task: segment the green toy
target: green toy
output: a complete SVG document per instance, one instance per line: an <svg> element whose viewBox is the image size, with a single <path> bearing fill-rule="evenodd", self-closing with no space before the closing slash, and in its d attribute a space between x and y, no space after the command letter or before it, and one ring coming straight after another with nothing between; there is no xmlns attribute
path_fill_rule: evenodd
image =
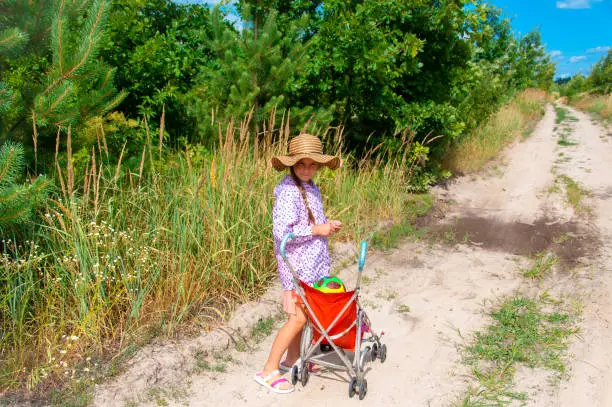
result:
<svg viewBox="0 0 612 407"><path fill-rule="evenodd" d="M342 280L335 276L329 277L324 277L320 279L314 283L313 288L314 288L324 293L341 293L346 291Z"/></svg>

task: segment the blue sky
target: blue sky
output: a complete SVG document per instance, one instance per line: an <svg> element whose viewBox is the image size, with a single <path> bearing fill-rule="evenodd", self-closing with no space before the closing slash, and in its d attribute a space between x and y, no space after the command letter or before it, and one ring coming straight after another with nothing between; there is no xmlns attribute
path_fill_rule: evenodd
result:
<svg viewBox="0 0 612 407"><path fill-rule="evenodd" d="M605 55L612 44L612 0L488 0L489 4L495 5L503 10L506 17L510 18L515 34L525 34L535 28L539 29L543 43L557 66L556 77L565 77L580 73L587 75L594 64Z"/></svg>

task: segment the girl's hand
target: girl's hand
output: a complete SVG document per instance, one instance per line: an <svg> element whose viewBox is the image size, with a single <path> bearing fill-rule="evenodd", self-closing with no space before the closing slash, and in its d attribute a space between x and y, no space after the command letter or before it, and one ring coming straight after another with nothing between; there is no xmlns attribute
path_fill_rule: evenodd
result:
<svg viewBox="0 0 612 407"><path fill-rule="evenodd" d="M329 222L332 230L332 233L334 233L338 231L342 228L342 222L338 220L332 220Z"/></svg>
<svg viewBox="0 0 612 407"><path fill-rule="evenodd" d="M312 232L313 236L329 236L334 233L341 229L342 225L341 221L335 220L330 221L324 224L316 225L312 226Z"/></svg>
<svg viewBox="0 0 612 407"><path fill-rule="evenodd" d="M330 223L329 222L324 224L314 225L312 227L312 235L315 236L328 236L333 233L332 232L332 228Z"/></svg>

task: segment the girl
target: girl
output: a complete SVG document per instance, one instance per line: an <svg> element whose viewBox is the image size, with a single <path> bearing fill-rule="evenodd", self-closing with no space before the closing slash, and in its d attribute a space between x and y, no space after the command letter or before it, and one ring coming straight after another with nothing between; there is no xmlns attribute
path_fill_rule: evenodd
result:
<svg viewBox="0 0 612 407"><path fill-rule="evenodd" d="M274 341L267 361L262 371L256 373L255 380L272 391L279 393L289 393L295 389L287 379L281 376L278 369L289 370L299 357L299 350L302 330L307 320L304 309L294 289L290 270L280 254L279 248L282 238L291 231L297 239L288 241L285 248L287 257L301 280L310 285L323 277L329 276L330 263L327 237L341 229L342 223L337 220L328 220L324 214L320 190L312 181L313 176L322 165L334 170L341 166L341 158L323 154L321 141L315 136L303 134L291 139L289 146L289 155L274 157L271 164L278 172L289 168L289 175L285 176L274 190L275 200L273 212L273 225L274 247L278 265L278 274L284 289L283 308L288 315L288 320L280 329ZM309 365L311 373L318 373L318 366ZM281 358L286 351L285 359L281 362Z"/></svg>

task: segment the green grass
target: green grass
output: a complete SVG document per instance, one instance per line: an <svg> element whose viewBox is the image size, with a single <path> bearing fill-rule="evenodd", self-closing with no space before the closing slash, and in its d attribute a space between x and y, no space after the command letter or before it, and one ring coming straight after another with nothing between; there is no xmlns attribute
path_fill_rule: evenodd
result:
<svg viewBox="0 0 612 407"><path fill-rule="evenodd" d="M519 295L505 300L497 309L490 314L492 324L475 333L473 342L465 348L466 361L472 368L472 373L475 384L469 388L467 394L459 404L466 407L483 406L505 406L527 399L527 395L514 389L514 377L517 364L522 364L532 368L537 367L550 370L552 374L563 375L566 370L565 362L568 338L578 331L573 324L574 317L562 309L562 301L550 301L546 295L537 300L531 299Z"/></svg>
<svg viewBox="0 0 612 407"><path fill-rule="evenodd" d="M383 250L389 250L397 247L398 243L404 238L409 236L419 240L424 232L417 229L414 225L414 220L419 216L423 216L430 210L433 205L433 200L431 196L426 194L417 194L412 196L407 200L405 208L407 212L406 218L386 229L376 230L371 233L369 240L372 248Z"/></svg>
<svg viewBox="0 0 612 407"><path fill-rule="evenodd" d="M224 373L227 371L227 367L229 363L233 362L233 359L231 355L228 350L228 352L213 352L212 355L209 355L205 352L197 352L194 356L196 362L196 366L195 368L196 372L201 372L203 371L219 373Z"/></svg>
<svg viewBox="0 0 612 407"><path fill-rule="evenodd" d="M550 253L542 252L543 253L538 253L532 261L530 267L520 269L521 274L526 278L535 279L543 279L546 275L550 274L554 266L558 261L558 257L554 253Z"/></svg>
<svg viewBox="0 0 612 407"><path fill-rule="evenodd" d="M561 182L565 185L566 197L569 204L573 207L575 212L578 214L589 212L589 209L583 205L583 199L590 194L589 191L581 187L578 183L568 176L562 174L559 178Z"/></svg>
<svg viewBox="0 0 612 407"><path fill-rule="evenodd" d="M564 134L561 134L557 142L558 145L563 146L571 146L578 145L578 143L576 142L571 141L568 139L568 135Z"/></svg>
<svg viewBox="0 0 612 407"><path fill-rule="evenodd" d="M278 315L272 316L265 318L259 319L255 325L251 329L248 336L239 339L235 344L236 349L241 352L252 350L254 344L258 343L273 333L276 324L284 315L280 314Z"/></svg>
<svg viewBox="0 0 612 407"><path fill-rule="evenodd" d="M568 113L568 109L561 107L555 105L554 107L556 114L556 118L555 123L558 124L562 123L565 120Z"/></svg>
<svg viewBox="0 0 612 407"><path fill-rule="evenodd" d="M51 398L51 402L53 406L62 407L85 407L90 405L93 400L93 383L81 382L72 381L70 385L58 390L52 391Z"/></svg>

